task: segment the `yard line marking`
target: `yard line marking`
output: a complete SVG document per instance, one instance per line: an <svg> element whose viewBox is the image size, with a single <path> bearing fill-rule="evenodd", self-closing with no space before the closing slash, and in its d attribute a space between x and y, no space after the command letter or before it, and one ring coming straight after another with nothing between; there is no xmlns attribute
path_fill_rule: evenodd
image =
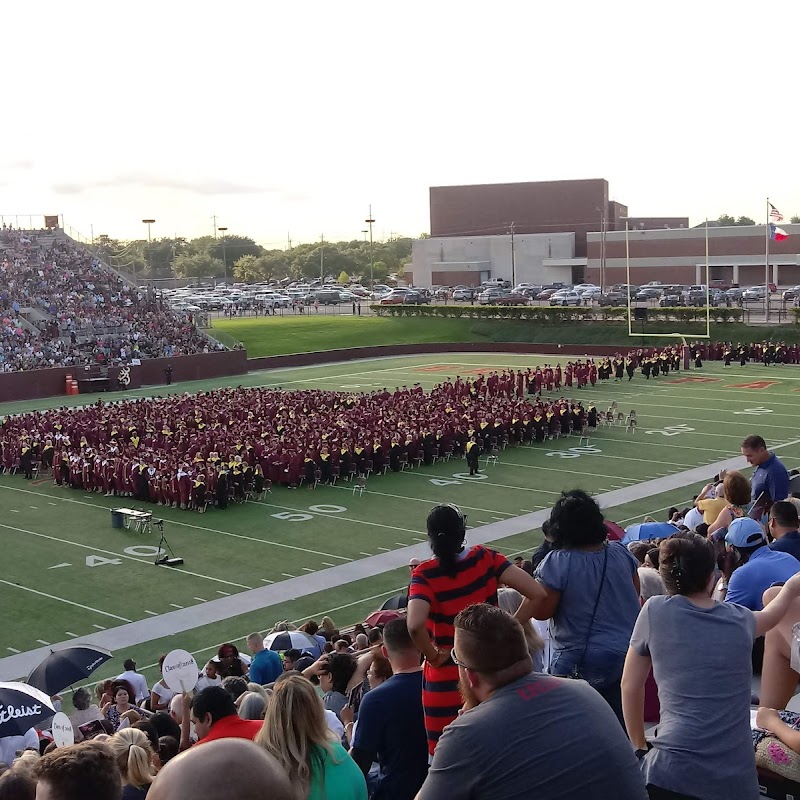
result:
<svg viewBox="0 0 800 800"><path fill-rule="evenodd" d="M66 562L58 564L48 567L49 570L66 567L73 566L69 563Z"/></svg>
<svg viewBox="0 0 800 800"><path fill-rule="evenodd" d="M292 578L296 577L297 576L287 573L281 573L283 577Z"/></svg>
<svg viewBox="0 0 800 800"><path fill-rule="evenodd" d="M76 638L78 635L74 633L69 631L65 631L65 634L74 638Z"/></svg>
<svg viewBox="0 0 800 800"><path fill-rule="evenodd" d="M275 582L269 579L262 578L261 581L265 583L270 584L274 583Z"/></svg>
<svg viewBox="0 0 800 800"><path fill-rule="evenodd" d="M327 562L322 562L323 565L330 567L334 567L335 565L331 563Z"/></svg>
<svg viewBox="0 0 800 800"><path fill-rule="evenodd" d="M519 490L529 492L547 495L560 496L562 492L527 487L496 483L491 482L487 480L481 480L480 484L484 486L490 486L505 489ZM425 473L412 470L407 470L402 474L420 477L424 479L434 478L443 479L452 479L452 475L445 475L427 472ZM582 475L587 473L577 473ZM607 476L598 476L602 478ZM548 469L543 467L540 469Z"/></svg>
<svg viewBox="0 0 800 800"><path fill-rule="evenodd" d="M370 489L364 490L368 494L394 498L399 499L415 501L425 503L430 505L431 501L425 498L411 497L404 495L400 495L377 491ZM485 513L502 514L506 514L507 512L469 506L462 503L458 507L472 511L477 511ZM351 491L349 487L345 486L334 485L331 488L347 491ZM508 516L514 516L509 513Z"/></svg>
<svg viewBox="0 0 800 800"><path fill-rule="evenodd" d="M149 610L145 610L145 612L143 612L152 616L158 616L158 614Z"/></svg>
<svg viewBox="0 0 800 800"><path fill-rule="evenodd" d="M496 516L491 518L496 521L502 521L507 518L503 517L498 517Z"/></svg>
<svg viewBox="0 0 800 800"><path fill-rule="evenodd" d="M53 502L48 502L48 505L55 506L59 505L58 504Z"/></svg>
<svg viewBox="0 0 800 800"><path fill-rule="evenodd" d="M305 571L310 572L316 572L316 570L312 568L303 567L302 569Z"/></svg>
<svg viewBox="0 0 800 800"><path fill-rule="evenodd" d="M61 538L51 536L37 532L18 528L0 523L0 527L70 545L107 554L112 555L116 558L123 558L143 564L152 564L149 560L136 557L84 544ZM251 587L231 581L226 580L213 577L175 567L170 570L177 572L213 581L246 589L251 589ZM0 489L9 489L13 491L26 491L24 490L19 490L8 487L0 486Z"/></svg>
<svg viewBox="0 0 800 800"><path fill-rule="evenodd" d="M29 508L36 510L38 510L38 507L34 506L29 506Z"/></svg>
<svg viewBox="0 0 800 800"><path fill-rule="evenodd" d="M12 653L19 654L21 651L15 648L11 647L7 647L7 650L11 651Z"/></svg>
<svg viewBox="0 0 800 800"><path fill-rule="evenodd" d="M376 549L387 552L391 552L391 548L381 547L379 547Z"/></svg>
<svg viewBox="0 0 800 800"><path fill-rule="evenodd" d="M21 513L18 510L14 509L10 509L11 512L14 513Z"/></svg>
<svg viewBox="0 0 800 800"><path fill-rule="evenodd" d="M45 646L49 646L50 644L51 643L44 640L38 639L36 641L41 644Z"/></svg>
<svg viewBox="0 0 800 800"><path fill-rule="evenodd" d="M425 542L426 540L425 538L417 537L412 537L414 541L421 542Z"/></svg>
<svg viewBox="0 0 800 800"><path fill-rule="evenodd" d="M217 590L217 593L224 596L230 596L230 593L221 590Z"/></svg>
<svg viewBox="0 0 800 800"><path fill-rule="evenodd" d="M170 607L171 606L175 608L180 609L181 609L185 607L174 603L170 603Z"/></svg>
<svg viewBox="0 0 800 800"><path fill-rule="evenodd" d="M125 622L131 622L131 620L121 616L99 610L90 606L79 603L24 586L18 583L14 583L0 578L0 583L8 586L61 602Z"/></svg>
<svg viewBox="0 0 800 800"><path fill-rule="evenodd" d="M344 561L353 561L350 558L329 553L324 553L297 546L257 538L222 530L200 526L176 520L170 519L169 523L171 524L228 536L283 548L335 558ZM248 589L252 588L233 582L214 578L171 566L171 571L181 572ZM68 497L60 497L61 502L68 502L91 507L104 511L108 511L108 507L97 503L88 503ZM0 485L0 489L48 497L50 496L42 493L10 486ZM152 563L147 560L141 563ZM298 511L292 508L287 510Z"/></svg>
<svg viewBox="0 0 800 800"><path fill-rule="evenodd" d="M371 553L363 552L364 551L360 552L360 555L367 556L367 557L371 557L372 555Z"/></svg>
<svg viewBox="0 0 800 800"><path fill-rule="evenodd" d="M405 543L395 542L395 545L402 547L408 546L407 543Z"/></svg>
<svg viewBox="0 0 800 800"><path fill-rule="evenodd" d="M96 628L99 630L106 630L106 628L100 625L96 624L95 624L92 626Z"/></svg>

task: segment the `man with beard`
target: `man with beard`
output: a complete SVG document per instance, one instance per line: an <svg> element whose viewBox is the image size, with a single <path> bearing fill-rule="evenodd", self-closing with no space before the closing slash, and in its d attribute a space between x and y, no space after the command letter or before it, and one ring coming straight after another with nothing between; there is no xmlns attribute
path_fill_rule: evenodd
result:
<svg viewBox="0 0 800 800"><path fill-rule="evenodd" d="M429 773L416 800L471 800L541 798L578 798L585 800L645 800L648 796L634 751L609 706L598 693L583 681L564 679L533 672L527 644L521 624L501 610L483 603L466 607L455 619L455 636L451 657L459 668L460 684L466 710L446 728L438 742Z"/></svg>

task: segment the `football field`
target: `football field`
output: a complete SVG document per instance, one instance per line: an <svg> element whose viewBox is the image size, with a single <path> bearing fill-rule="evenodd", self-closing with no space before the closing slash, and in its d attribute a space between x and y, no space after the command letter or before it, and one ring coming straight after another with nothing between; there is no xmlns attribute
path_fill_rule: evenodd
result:
<svg viewBox="0 0 800 800"><path fill-rule="evenodd" d="M0 681L21 677L52 645L88 639L110 647L118 657L95 677L120 673L122 657L134 657L152 682L158 655L182 646L204 662L224 640L238 642L253 630L268 630L278 619L299 622L328 613L340 628L357 621L407 585L407 558L426 554L424 525L427 512L436 502L455 502L468 516L471 542L489 541L505 554L529 554L541 540L540 524L561 489L580 487L599 497L607 517L625 526L649 514L662 521L669 506L685 506L722 463L738 456L743 436L760 433L790 469L800 465L800 443L795 410L800 390L800 371L793 367L712 365L647 381L638 372L632 381L608 382L565 395L605 410L614 400L623 414L635 409L639 427L632 433L622 425L600 427L587 441L574 436L502 451L496 464L481 464L481 475L470 478L464 460L440 461L433 466L370 477L362 495L349 483L293 491L277 486L265 498L205 514L153 506L154 517L163 519L168 546L185 561L177 569L153 565L159 550L159 531L146 534L111 527L110 509L133 502L56 487L49 475L27 482L19 475L0 475L0 608ZM174 385L168 391L199 391L229 385L340 389L356 392L420 383L426 389L456 374L473 376L506 366L518 368L567 360L562 356L450 355L380 359L248 374L239 378ZM0 414L96 401L95 395L0 405ZM126 394L103 395L103 399L163 395L168 387L151 387Z"/></svg>

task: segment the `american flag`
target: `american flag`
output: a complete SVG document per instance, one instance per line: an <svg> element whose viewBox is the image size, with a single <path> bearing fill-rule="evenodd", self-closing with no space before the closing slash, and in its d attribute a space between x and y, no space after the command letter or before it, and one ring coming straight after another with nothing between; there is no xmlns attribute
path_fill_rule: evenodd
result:
<svg viewBox="0 0 800 800"><path fill-rule="evenodd" d="M769 218L771 222L776 223L781 223L784 219L783 215L770 203L768 203L769 207Z"/></svg>

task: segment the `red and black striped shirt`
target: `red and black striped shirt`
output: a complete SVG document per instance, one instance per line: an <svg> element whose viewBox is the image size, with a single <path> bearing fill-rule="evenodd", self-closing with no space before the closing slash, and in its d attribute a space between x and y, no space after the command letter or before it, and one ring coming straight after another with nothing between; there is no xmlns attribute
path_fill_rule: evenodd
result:
<svg viewBox="0 0 800 800"><path fill-rule="evenodd" d="M428 628L436 645L452 649L454 633L454 618L461 610L475 603L485 603L498 606L498 586L501 575L511 565L504 555L482 545L476 545L468 550L457 562L455 576L448 575L436 558L422 562L413 570L408 600L420 599L430 603Z"/></svg>

